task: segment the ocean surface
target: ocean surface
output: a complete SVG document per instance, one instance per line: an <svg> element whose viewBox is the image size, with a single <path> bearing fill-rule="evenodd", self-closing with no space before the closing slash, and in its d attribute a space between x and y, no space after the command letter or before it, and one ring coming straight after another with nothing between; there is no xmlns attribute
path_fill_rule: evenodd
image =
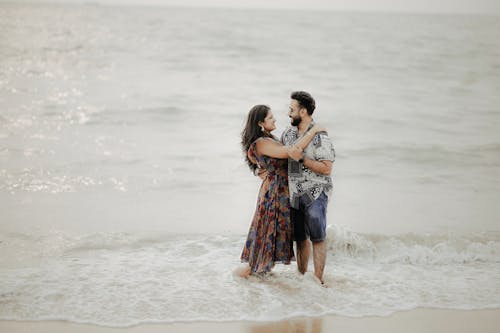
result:
<svg viewBox="0 0 500 333"><path fill-rule="evenodd" d="M268 320L329 314L352 316L384 315L413 308L482 309L500 307L500 21L496 16L390 14L317 11L255 10L79 5L45 5L0 3L0 320L62 320L110 326L127 326L146 322ZM290 92L296 90L308 90L318 101L314 119L327 127L338 155L333 170L334 192L328 210L328 258L325 276L331 289L320 288L310 273L300 276L295 265L276 267L272 275L243 280L233 276L251 220L260 183L246 168L238 140L248 111L254 104L270 104L277 120L276 136L290 123L287 115Z"/></svg>

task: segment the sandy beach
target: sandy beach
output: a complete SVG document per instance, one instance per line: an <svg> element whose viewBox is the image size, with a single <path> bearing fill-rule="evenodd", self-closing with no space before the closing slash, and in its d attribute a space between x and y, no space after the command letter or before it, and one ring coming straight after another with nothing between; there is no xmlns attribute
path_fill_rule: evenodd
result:
<svg viewBox="0 0 500 333"><path fill-rule="evenodd" d="M406 12L310 10L310 0L306 10L290 10L291 1L275 9L205 8L212 0L191 8L146 5L146 0L99 0L77 5L82 0L61 0L56 3L10 1L0 3L0 323L0 332L355 332L500 332L500 126L500 20L498 15L478 15L473 11L447 14ZM290 92L306 89L318 102L313 119L327 128L336 152L332 192L327 215L327 261L324 274L329 290L319 287L312 275L313 262L307 275L298 274L296 264L275 266L272 275L240 279L231 274L239 265L262 181L248 170L241 147L241 135L249 109L256 104L269 104L276 119L276 138L289 126Z"/></svg>
<svg viewBox="0 0 500 333"><path fill-rule="evenodd" d="M76 333L83 332L104 333L113 332L144 333L167 332L185 333L196 332L248 332L257 333L302 332L319 333L323 332L350 333L371 331L388 333L393 332L451 332L456 333L478 331L484 333L497 332L500 327L500 309L486 310L469 310L416 309L411 311L399 312L386 317L375 317L353 318L332 315L314 318L297 318L275 322L262 323L252 322L228 322L222 323L206 322L159 324L147 324L124 328L115 328L58 321L37 321L33 322L21 321L0 321L0 331L12 333L21 332L66 332L70 331Z"/></svg>

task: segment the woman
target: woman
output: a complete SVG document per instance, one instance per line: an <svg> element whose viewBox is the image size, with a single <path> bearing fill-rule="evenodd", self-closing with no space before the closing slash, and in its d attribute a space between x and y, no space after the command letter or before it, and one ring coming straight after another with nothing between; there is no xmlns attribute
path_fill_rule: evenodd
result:
<svg viewBox="0 0 500 333"><path fill-rule="evenodd" d="M291 223L287 173L288 165L288 156L298 160L302 156L304 148L308 145L316 133L325 130L316 125L308 132L292 147L287 147L281 144L271 133L276 127L273 115L269 107L265 105L255 105L248 114L246 125L242 133L242 146L250 169L254 171L258 168L266 169L267 174L260 188L256 209L241 257L241 262L248 262L249 266L237 273L244 278L252 274L260 274L269 272L276 262L287 264L294 258L293 249L292 227Z"/></svg>

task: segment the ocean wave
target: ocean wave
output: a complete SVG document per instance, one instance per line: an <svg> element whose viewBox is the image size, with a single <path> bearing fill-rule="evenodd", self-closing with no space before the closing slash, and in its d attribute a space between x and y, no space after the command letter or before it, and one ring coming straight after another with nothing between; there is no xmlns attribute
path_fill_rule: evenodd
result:
<svg viewBox="0 0 500 333"><path fill-rule="evenodd" d="M417 234L389 235L366 234L356 233L344 227L330 224L327 229L328 248L336 255L370 260L375 262L388 263L431 264L467 263L478 262L500 263L500 233L479 233L468 235L421 235Z"/></svg>
<svg viewBox="0 0 500 333"><path fill-rule="evenodd" d="M2 263L0 271L0 319L29 320L59 320L121 327L150 322L230 321L237 320L270 321L299 316L314 316L333 314L358 317L389 314L418 307L433 307L455 309L480 309L500 307L499 297L500 283L495 277L500 273L498 261L498 241L487 236L464 237L457 241L446 238L409 235L392 236L362 235L337 226L329 226L328 231L329 253L325 271L325 279L330 288L325 289L316 282L312 273L299 274L294 263L288 266L278 264L270 275L240 279L231 272L240 265L239 257L244 241L244 235L187 235L112 233L100 233L81 236L71 236L55 231L45 235L19 233L1 234L2 257L16 252L16 263ZM402 253L411 257L408 261Z"/></svg>
<svg viewBox="0 0 500 333"><path fill-rule="evenodd" d="M330 255L337 258L363 260L372 263L390 263L426 265L450 264L485 263L500 263L500 232L488 232L458 235L452 234L429 234L425 235L412 233L392 235L357 233L345 227L333 224L327 226L327 247ZM177 235L157 233L152 234L144 233L95 233L78 236L71 236L62 232L53 231L44 235L34 235L22 233L7 233L2 236L3 241L15 244L23 242L23 247L28 247L29 243L38 244L43 248L57 248L57 251L43 251L48 254L63 255L68 253L101 250L140 249L146 247L167 247L174 246L180 250L195 243L205 245L207 251L214 251L223 250L228 243L243 242L242 237L237 235L213 236L207 236L194 234L184 235Z"/></svg>

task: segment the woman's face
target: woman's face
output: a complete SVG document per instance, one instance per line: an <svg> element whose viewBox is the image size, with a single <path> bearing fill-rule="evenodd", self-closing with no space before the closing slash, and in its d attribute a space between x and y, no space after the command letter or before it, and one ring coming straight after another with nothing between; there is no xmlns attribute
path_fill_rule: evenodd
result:
<svg viewBox="0 0 500 333"><path fill-rule="evenodd" d="M264 120L264 121L259 123L259 125L262 125L267 132L270 132L276 129L275 123L276 121L271 111L269 111Z"/></svg>

